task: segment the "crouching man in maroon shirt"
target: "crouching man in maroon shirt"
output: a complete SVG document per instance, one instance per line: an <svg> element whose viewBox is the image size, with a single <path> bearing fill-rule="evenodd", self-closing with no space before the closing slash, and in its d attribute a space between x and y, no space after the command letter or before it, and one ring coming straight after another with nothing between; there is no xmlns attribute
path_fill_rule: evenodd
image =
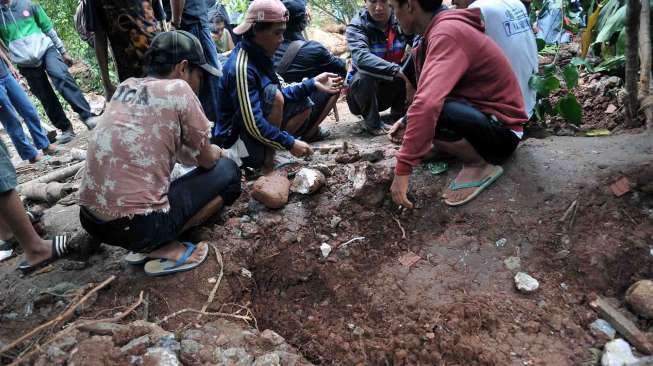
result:
<svg viewBox="0 0 653 366"><path fill-rule="evenodd" d="M484 33L484 26L479 9L449 10L442 7L441 0L389 0L404 32L422 34L423 40L413 54L417 79L417 91L408 112L402 146L396 157L395 177L391 189L393 201L406 208L414 207L407 197L410 172L433 148L437 151L452 155L463 162L463 168L443 194L446 205L457 206L469 202L499 177L504 170L498 165L515 151L522 135L522 126L528 119L524 109L524 102L517 79L501 49Z"/></svg>

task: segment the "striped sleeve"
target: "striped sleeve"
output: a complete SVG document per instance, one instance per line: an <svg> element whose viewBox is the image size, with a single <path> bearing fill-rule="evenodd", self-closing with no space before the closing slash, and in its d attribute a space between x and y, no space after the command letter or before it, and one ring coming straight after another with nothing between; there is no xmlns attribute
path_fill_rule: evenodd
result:
<svg viewBox="0 0 653 366"><path fill-rule="evenodd" d="M244 128L253 137L257 140L267 145L276 149L291 149L294 144L294 138L293 136L267 121L262 111L259 95L253 76L248 73L248 54L242 49L240 49L237 56L236 63L236 91L238 103L238 107Z"/></svg>

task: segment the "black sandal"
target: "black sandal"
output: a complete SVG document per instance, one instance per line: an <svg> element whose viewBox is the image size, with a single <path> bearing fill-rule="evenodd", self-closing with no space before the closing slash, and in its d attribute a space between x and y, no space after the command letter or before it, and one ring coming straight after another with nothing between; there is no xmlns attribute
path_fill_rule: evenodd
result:
<svg viewBox="0 0 653 366"><path fill-rule="evenodd" d="M52 240L52 252L51 257L47 259L36 264L31 265L25 259L18 265L17 270L20 270L24 274L28 274L34 271L42 268L46 266L56 260L64 256L71 251L68 240L67 236L63 235L56 235Z"/></svg>

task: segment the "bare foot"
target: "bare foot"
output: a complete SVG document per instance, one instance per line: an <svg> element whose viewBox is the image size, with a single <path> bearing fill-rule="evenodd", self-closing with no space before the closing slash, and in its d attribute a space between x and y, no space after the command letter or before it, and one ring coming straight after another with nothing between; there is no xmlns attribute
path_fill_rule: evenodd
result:
<svg viewBox="0 0 653 366"><path fill-rule="evenodd" d="M496 171L497 166L487 163L483 163L485 164L472 166L468 165L464 165L462 169L453 181L458 185L477 181L479 181L491 175ZM478 187L467 188L452 190L448 186L442 196L442 197L452 202L458 202L463 200L476 191Z"/></svg>
<svg viewBox="0 0 653 366"><path fill-rule="evenodd" d="M42 149L43 154L52 155L56 154L59 150L57 145L55 144L51 144L47 147Z"/></svg>
<svg viewBox="0 0 653 366"><path fill-rule="evenodd" d="M51 240L47 240L39 239L41 243L35 244L37 245L24 246L25 252L25 258L30 265L35 265L51 258L52 256L52 244ZM25 248L36 248L36 250L28 250Z"/></svg>
<svg viewBox="0 0 653 366"><path fill-rule="evenodd" d="M165 259L175 262L181 258L187 249L187 247L178 241L173 241L147 254L148 258L152 258ZM200 243L192 254L187 261L187 263L198 262L201 258L203 254L208 248L206 243Z"/></svg>
<svg viewBox="0 0 653 366"><path fill-rule="evenodd" d="M38 162L43 158L43 154L39 152L38 152L36 156L28 161L33 164Z"/></svg>

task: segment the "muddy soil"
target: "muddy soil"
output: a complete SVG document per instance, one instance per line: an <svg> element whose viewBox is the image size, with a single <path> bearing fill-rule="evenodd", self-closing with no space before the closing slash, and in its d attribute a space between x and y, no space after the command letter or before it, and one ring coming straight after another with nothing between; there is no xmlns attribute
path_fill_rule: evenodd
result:
<svg viewBox="0 0 653 366"><path fill-rule="evenodd" d="M411 196L418 208L400 213L387 194L392 175L394 146L383 137L371 138L360 132L357 118L349 114L345 103L339 103L340 122L326 121L332 137L322 145L337 145L346 140L365 154L384 157L376 163L362 160L347 164L335 163L335 154L317 154L309 161L298 160L286 167L291 174L301 166L316 167L327 173L327 186L311 197L292 193L289 204L281 210L268 210L248 197L252 182L245 182L243 196L213 223L189 233L188 240L209 240L217 246L224 260L224 277L209 311L234 312L246 306L257 318L249 326L277 331L311 363L329 365L573 365L596 362L590 349L602 345L588 333L588 326L596 317L587 304L597 295L620 298L634 280L651 277L650 245L653 241L653 195L652 138L643 134L625 134L600 138L558 137L525 140L505 167L506 172L499 182L466 206L449 209L438 196L460 167L453 162L443 175L433 175L425 168L416 169L411 181ZM141 308L126 320L142 319L154 321L183 308L201 309L220 271L213 254L199 269L167 278L147 278L139 267L123 263L123 249L105 246L88 258L75 257L54 264L49 272L20 278L14 270L18 258L0 264L0 341L6 343L61 312L69 299L41 293L64 282L80 287L116 275L117 279L79 315L93 318L131 305L142 290L148 298L147 312ZM49 233L80 230L75 206L56 206L45 212L44 225ZM517 269L528 273L540 281L541 288L531 296L517 293L512 277ZM195 315L183 315L166 322L162 327L179 335L197 322ZM633 184L631 192L617 199L607 187L623 175ZM559 221L574 200L579 207L572 220ZM503 262L510 257L519 257L520 267L509 270ZM321 243L329 244L333 250L325 259L320 250Z"/></svg>

